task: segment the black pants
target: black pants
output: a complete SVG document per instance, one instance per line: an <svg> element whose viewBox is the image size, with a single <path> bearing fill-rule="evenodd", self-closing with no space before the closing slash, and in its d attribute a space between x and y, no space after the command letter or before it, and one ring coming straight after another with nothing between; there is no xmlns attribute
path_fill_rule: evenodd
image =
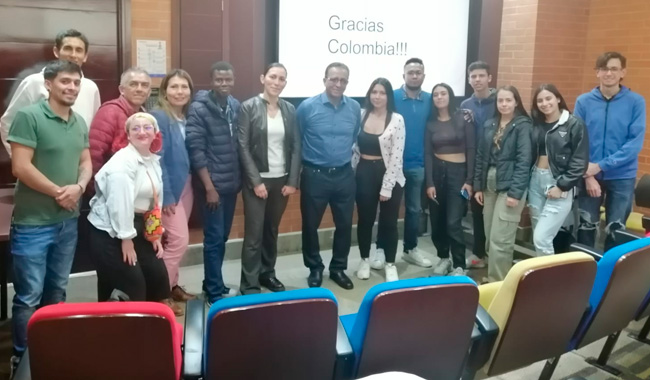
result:
<svg viewBox="0 0 650 380"><path fill-rule="evenodd" d="M241 190L244 204L245 228L241 260L242 264L240 287L242 294L259 293L261 289L259 279L264 278L275 277L274 269L277 257L277 240L279 224L287 205L288 197L283 196L281 191L287 182L287 176L279 178L264 178L263 182L266 187L268 195L267 199L263 199L256 196L253 189L246 186Z"/></svg>
<svg viewBox="0 0 650 380"><path fill-rule="evenodd" d="M474 197L471 198L470 205L472 214L473 226L473 254L482 259L486 257L486 240L484 224L483 213L483 206L478 203Z"/></svg>
<svg viewBox="0 0 650 380"><path fill-rule="evenodd" d="M429 199L429 205L431 224L431 238L440 258L449 258L449 251L451 254L454 268L466 268L464 235L462 227L462 220L467 211L467 200L461 196L461 189L465 182L467 174L466 163L454 163L441 160L434 156L433 163L433 178L437 197L435 201Z"/></svg>
<svg viewBox="0 0 650 380"><path fill-rule="evenodd" d="M336 168L320 168L305 163L302 170L301 181L302 246L304 265L313 271L317 270L322 271L324 267L320 253L319 237L317 231L327 207L329 205L332 213L335 229L333 244L333 256L329 266L330 271L343 270L347 269L347 259L350 252L352 220L356 187L353 170L349 164Z"/></svg>
<svg viewBox="0 0 650 380"><path fill-rule="evenodd" d="M138 234L133 240L134 247L137 257L136 265L132 266L124 262L122 253L121 240L116 238L111 238L108 233L91 226L90 236L92 247L91 251L98 275L98 283L111 289L118 289L127 294L131 301L152 301L156 302L170 297L169 281L167 271L162 259L158 259L151 243L141 237L144 226L143 217L137 214L134 219L134 226ZM106 301L106 299L99 299L99 301Z"/></svg>
<svg viewBox="0 0 650 380"><path fill-rule="evenodd" d="M397 222L403 189L400 185L395 183L390 200L380 202L379 198L384 174L386 170L383 160L367 160L361 159L356 171L356 181L357 185L356 198L358 218L357 233L361 258L368 258L372 239L372 231L376 217L378 203L380 208L377 238L378 243L384 250L387 263L395 263L398 239L398 233Z"/></svg>

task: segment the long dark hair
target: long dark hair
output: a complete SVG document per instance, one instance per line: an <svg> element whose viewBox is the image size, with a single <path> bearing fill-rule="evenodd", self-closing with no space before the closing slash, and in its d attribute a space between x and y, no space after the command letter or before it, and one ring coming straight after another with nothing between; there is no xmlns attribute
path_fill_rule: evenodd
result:
<svg viewBox="0 0 650 380"><path fill-rule="evenodd" d="M551 92L559 101L558 107L560 111L565 110L570 111L563 97L555 85L547 83L545 84L541 84L535 91L532 98L531 113L533 120L538 123L543 123L546 121L545 116L540 110L537 104L537 98L540 93L545 90Z"/></svg>
<svg viewBox="0 0 650 380"><path fill-rule="evenodd" d="M395 111L395 105L392 86L389 80L383 77L379 77L372 82L367 92L364 103L365 114L361 124L362 128L368 118L370 113L375 109L370 100L371 94L376 84L383 86L386 93L387 99L387 112L386 116L385 127L391 122L392 115Z"/></svg>
<svg viewBox="0 0 650 380"><path fill-rule="evenodd" d="M515 100L517 104L516 108L515 108L513 117L522 116L530 117L523 105L521 97L519 92L516 87L510 85L506 85L499 88L496 92L497 101L495 101L495 114L500 124L501 118L501 114L498 108L498 93L501 91L508 91L513 93Z"/></svg>

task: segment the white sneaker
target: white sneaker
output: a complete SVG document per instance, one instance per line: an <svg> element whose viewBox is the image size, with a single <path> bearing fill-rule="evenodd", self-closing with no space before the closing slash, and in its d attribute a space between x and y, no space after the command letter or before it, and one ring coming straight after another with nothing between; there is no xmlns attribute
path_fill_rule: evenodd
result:
<svg viewBox="0 0 650 380"><path fill-rule="evenodd" d="M462 268L460 267L458 267L456 268L447 275L452 276L464 276L466 275L466 271Z"/></svg>
<svg viewBox="0 0 650 380"><path fill-rule="evenodd" d="M359 264L356 274L358 278L362 280L366 280L369 279L370 273L370 268L369 259L365 258L367 259L362 259Z"/></svg>
<svg viewBox="0 0 650 380"><path fill-rule="evenodd" d="M439 261L433 270L433 273L439 275L446 275L451 272L452 264L449 258L444 258Z"/></svg>
<svg viewBox="0 0 650 380"><path fill-rule="evenodd" d="M375 251L375 252L370 261L370 266L372 269L379 270L383 269L386 263L385 262L385 254L383 249L379 248L378 247Z"/></svg>
<svg viewBox="0 0 650 380"><path fill-rule="evenodd" d="M396 266L392 263L387 263L385 266L385 276L386 282L391 282L400 280L399 279L399 278Z"/></svg>
<svg viewBox="0 0 650 380"><path fill-rule="evenodd" d="M427 268L432 267L432 261L424 257L422 253L420 253L417 247L409 251L405 251L402 256L404 260L408 263L422 267Z"/></svg>
<svg viewBox="0 0 650 380"><path fill-rule="evenodd" d="M485 268L487 264L486 264L485 260L480 258L473 254L471 254L466 260L466 265L469 270L471 268L476 269Z"/></svg>

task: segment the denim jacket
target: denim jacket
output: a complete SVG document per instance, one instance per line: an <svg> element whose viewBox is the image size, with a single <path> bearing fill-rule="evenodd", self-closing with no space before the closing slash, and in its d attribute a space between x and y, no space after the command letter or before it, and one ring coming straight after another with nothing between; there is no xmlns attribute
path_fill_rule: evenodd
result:
<svg viewBox="0 0 650 380"><path fill-rule="evenodd" d="M190 163L188 154L185 143L185 138L181 131L180 121L173 120L162 110L158 109L151 112L157 121L163 138L163 145L162 150L158 153L161 158L160 161L162 172L163 187L164 191L163 196L163 206L174 205L178 203L182 192L190 172Z"/></svg>

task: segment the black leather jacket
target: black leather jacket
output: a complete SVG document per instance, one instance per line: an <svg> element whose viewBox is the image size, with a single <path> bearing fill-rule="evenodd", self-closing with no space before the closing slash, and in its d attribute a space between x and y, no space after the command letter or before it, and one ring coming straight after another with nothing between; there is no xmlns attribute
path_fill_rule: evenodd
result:
<svg viewBox="0 0 650 380"><path fill-rule="evenodd" d="M579 119L565 110L562 114L556 126L547 132L545 136L546 151L551 172L556 181L557 187L563 191L568 191L577 186L586 171L589 161L589 142L585 124ZM533 150L536 162L539 155L539 141L544 131L542 125L535 125L532 132Z"/></svg>
<svg viewBox="0 0 650 380"><path fill-rule="evenodd" d="M520 200L528 188L533 155L531 148L531 137L532 123L531 119L525 116L516 116L506 127L500 143L501 147L497 155L496 170L496 192L507 192L508 197ZM494 143L493 139L499 123L499 118L494 118L487 121L484 125L484 134L477 141L477 155L475 165L474 188L476 192L485 191L489 166L488 163L491 147Z"/></svg>
<svg viewBox="0 0 650 380"><path fill-rule="evenodd" d="M262 179L259 173L268 171L268 146L267 123L267 102L259 95L242 102L239 118L238 138L240 158L246 184L252 188L262 183ZM301 138L297 127L295 107L283 99L279 99L279 107L282 115L285 132L284 141L285 170L288 174L287 186L298 187L301 167Z"/></svg>

